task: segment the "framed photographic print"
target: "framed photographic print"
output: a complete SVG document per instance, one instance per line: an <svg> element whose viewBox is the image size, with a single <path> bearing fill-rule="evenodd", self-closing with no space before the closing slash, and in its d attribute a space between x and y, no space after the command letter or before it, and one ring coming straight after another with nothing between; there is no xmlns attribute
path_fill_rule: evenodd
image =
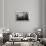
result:
<svg viewBox="0 0 46 46"><path fill-rule="evenodd" d="M29 12L16 12L16 20L19 21L28 21L29 20L28 13Z"/></svg>

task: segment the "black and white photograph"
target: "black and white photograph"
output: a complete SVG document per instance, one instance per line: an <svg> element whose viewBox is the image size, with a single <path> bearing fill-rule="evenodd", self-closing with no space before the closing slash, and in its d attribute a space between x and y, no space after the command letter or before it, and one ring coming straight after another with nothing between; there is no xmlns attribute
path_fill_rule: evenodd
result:
<svg viewBox="0 0 46 46"><path fill-rule="evenodd" d="M46 46L46 0L0 0L0 46Z"/></svg>
<svg viewBox="0 0 46 46"><path fill-rule="evenodd" d="M17 12L16 15L16 20L18 21L22 21L27 20L28 21L29 20L28 16L29 16L28 12Z"/></svg>

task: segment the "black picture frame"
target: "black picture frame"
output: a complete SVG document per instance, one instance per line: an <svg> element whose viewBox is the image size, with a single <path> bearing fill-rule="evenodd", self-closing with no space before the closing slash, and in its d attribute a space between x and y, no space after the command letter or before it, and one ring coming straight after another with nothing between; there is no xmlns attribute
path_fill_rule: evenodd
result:
<svg viewBox="0 0 46 46"><path fill-rule="evenodd" d="M29 13L27 12L16 12L16 20L19 21L28 21L29 19L29 15L28 17Z"/></svg>

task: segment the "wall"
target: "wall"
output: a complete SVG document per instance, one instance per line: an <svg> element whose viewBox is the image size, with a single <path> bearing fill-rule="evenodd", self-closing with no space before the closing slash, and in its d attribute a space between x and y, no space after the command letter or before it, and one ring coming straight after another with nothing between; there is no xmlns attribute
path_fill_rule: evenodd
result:
<svg viewBox="0 0 46 46"><path fill-rule="evenodd" d="M43 25L42 23L43 27L43 37L46 37L46 0L43 0L43 7L42 14L43 18L42 16L43 20L42 18L43 21Z"/></svg>
<svg viewBox="0 0 46 46"><path fill-rule="evenodd" d="M3 26L3 0L0 0L0 28L4 27ZM1 33L2 33L1 29L0 32Z"/></svg>
<svg viewBox="0 0 46 46"><path fill-rule="evenodd" d="M4 3L5 10L4 8L5 11L4 13L5 17L4 15L4 20L5 24L4 22L6 28L11 28L11 31L18 32L33 32L35 28L43 26L42 25L42 0L4 0L5 4ZM20 22L21 21L16 21L16 14L15 16L16 12L17 11L29 11L29 21L22 21Z"/></svg>

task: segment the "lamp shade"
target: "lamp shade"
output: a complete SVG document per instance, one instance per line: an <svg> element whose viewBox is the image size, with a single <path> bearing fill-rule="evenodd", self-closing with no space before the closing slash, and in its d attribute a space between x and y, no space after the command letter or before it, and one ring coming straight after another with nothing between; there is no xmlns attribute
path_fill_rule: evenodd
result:
<svg viewBox="0 0 46 46"><path fill-rule="evenodd" d="M41 29L38 29L38 31L41 31Z"/></svg>

